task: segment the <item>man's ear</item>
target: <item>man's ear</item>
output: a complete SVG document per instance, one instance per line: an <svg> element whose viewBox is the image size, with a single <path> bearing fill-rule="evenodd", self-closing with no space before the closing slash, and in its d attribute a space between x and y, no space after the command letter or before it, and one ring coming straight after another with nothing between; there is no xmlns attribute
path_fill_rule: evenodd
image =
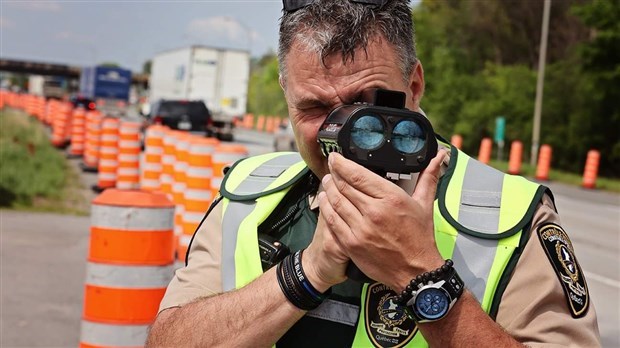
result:
<svg viewBox="0 0 620 348"><path fill-rule="evenodd" d="M280 73L279 78L279 84L283 91L285 91L285 83L284 79Z"/></svg>
<svg viewBox="0 0 620 348"><path fill-rule="evenodd" d="M414 110L419 109L421 100L423 96L425 87L424 78L424 73L422 63L418 60L415 64L410 76L409 81L409 88L411 92L411 100L414 106Z"/></svg>

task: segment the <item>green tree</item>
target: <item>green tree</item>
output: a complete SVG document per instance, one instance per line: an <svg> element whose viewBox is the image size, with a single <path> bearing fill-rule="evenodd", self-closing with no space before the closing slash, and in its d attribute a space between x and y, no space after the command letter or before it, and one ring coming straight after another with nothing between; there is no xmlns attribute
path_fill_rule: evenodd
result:
<svg viewBox="0 0 620 348"><path fill-rule="evenodd" d="M543 2L425 0L412 11L416 27L418 55L423 64L426 77L426 90L422 104L437 132L447 137L454 133L463 134L465 150L476 154L481 137L493 134L495 117L502 115L507 118L506 141L521 140L528 149L531 139L533 107ZM582 171L587 151L591 148L598 148L602 152L601 173L619 177L620 155L619 124L620 77L620 3L616 0L574 0L552 2L542 125L541 141L554 147L553 166L578 172Z"/></svg>
<svg viewBox="0 0 620 348"><path fill-rule="evenodd" d="M107 67L117 68L121 66L117 63L115 62L111 62L107 61L105 62L101 62L103 63L98 64L98 66Z"/></svg>
<svg viewBox="0 0 620 348"><path fill-rule="evenodd" d="M579 48L583 78L580 92L585 97L584 106L578 111L582 112L581 129L589 128L588 144L601 151L601 173L620 177L620 106L619 102L620 98L620 3L616 0L596 0L574 7L573 11L591 29L589 38ZM586 149L580 149L579 153L584 159Z"/></svg>
<svg viewBox="0 0 620 348"><path fill-rule="evenodd" d="M152 60L148 60L144 62L142 68L142 73L145 74L150 74L151 72L152 64Z"/></svg>
<svg viewBox="0 0 620 348"><path fill-rule="evenodd" d="M281 88L278 81L279 75L277 57L272 53L262 57L255 65L251 72L248 95L248 111L257 115L261 114L268 115L273 115L283 117L287 115L287 105Z"/></svg>

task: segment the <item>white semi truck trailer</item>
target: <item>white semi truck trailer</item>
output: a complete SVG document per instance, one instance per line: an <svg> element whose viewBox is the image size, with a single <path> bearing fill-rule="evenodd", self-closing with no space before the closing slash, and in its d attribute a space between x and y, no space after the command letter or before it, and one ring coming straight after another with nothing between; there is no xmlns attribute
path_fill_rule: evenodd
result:
<svg viewBox="0 0 620 348"><path fill-rule="evenodd" d="M152 60L151 73L149 83L150 91L149 98L151 103L161 100L202 100L213 115L213 127L218 137L232 139L233 118L243 116L246 112L248 85L250 70L250 52L245 50L224 49L201 46L193 46L184 48L166 51L156 55Z"/></svg>

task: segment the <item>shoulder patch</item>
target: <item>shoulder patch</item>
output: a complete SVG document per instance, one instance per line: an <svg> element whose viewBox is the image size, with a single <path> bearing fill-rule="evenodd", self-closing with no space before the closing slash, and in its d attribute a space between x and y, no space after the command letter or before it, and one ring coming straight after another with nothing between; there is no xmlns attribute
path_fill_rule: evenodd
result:
<svg viewBox="0 0 620 348"><path fill-rule="evenodd" d="M583 272L576 258L572 244L568 236L561 226L551 223L547 223L542 225L537 229L537 233L542 246L556 273L565 293L569 309L573 318L579 318L584 316L587 312L589 305L589 293Z"/></svg>

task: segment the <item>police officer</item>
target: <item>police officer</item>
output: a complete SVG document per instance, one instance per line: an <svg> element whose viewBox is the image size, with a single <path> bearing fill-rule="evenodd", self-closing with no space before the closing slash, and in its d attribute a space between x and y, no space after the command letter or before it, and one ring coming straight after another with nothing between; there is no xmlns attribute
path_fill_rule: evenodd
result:
<svg viewBox="0 0 620 348"><path fill-rule="evenodd" d="M376 88L404 91L408 110L419 111L424 88L423 69L415 54L411 15L407 0L285 0L280 26L280 82L286 98L301 158L291 153L267 154L239 162L228 172L218 197L191 241L186 267L179 269L168 288L147 342L149 346L357 346L362 347L443 346L600 346L595 310L589 299L587 285L568 236L560 224L550 192L543 186L495 171L440 141L438 154L418 177L395 184L336 153L324 158L317 142L317 133L327 114L338 105L354 103L365 89ZM262 264L260 255L285 244L291 252L271 268ZM347 267L351 262L374 281L362 282L347 278ZM259 247L259 239L270 241Z"/></svg>

